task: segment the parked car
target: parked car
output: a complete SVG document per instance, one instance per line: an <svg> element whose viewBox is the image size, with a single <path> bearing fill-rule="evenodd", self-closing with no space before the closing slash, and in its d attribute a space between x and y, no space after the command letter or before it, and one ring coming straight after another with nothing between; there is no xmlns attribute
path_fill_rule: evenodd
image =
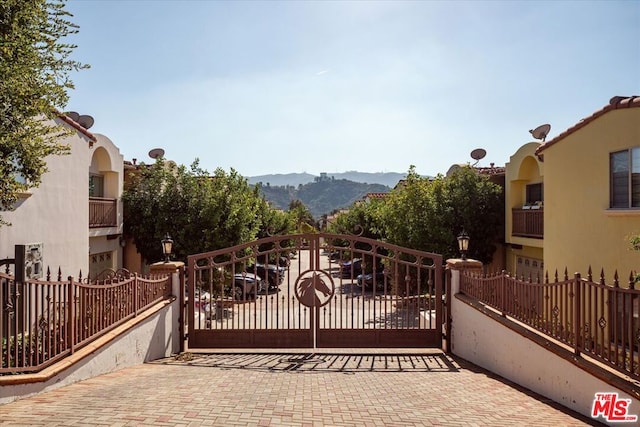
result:
<svg viewBox="0 0 640 427"><path fill-rule="evenodd" d="M385 286L385 279L387 276L383 271L375 273L363 274L357 275L357 285L366 289L372 289L375 280L376 290L384 290ZM387 282L387 286L391 286L389 282Z"/></svg>
<svg viewBox="0 0 640 427"><path fill-rule="evenodd" d="M285 268L277 265L269 264L266 265L262 264L255 264L247 267L246 272L255 274L259 277L265 282L266 282L269 289L274 289L278 287L283 281L286 270Z"/></svg>
<svg viewBox="0 0 640 427"><path fill-rule="evenodd" d="M352 278L356 277L362 273L362 260L358 258L357 258L341 263L340 268L340 277L345 278Z"/></svg>
<svg viewBox="0 0 640 427"><path fill-rule="evenodd" d="M257 294L264 291L264 287L263 280L255 274L244 272L246 273L235 274L231 290L231 295L234 300L242 300L250 298L251 299L255 298Z"/></svg>
<svg viewBox="0 0 640 427"><path fill-rule="evenodd" d="M290 258L286 256L280 256L277 262L280 267L288 267L290 264Z"/></svg>
<svg viewBox="0 0 640 427"><path fill-rule="evenodd" d="M357 278L358 276L363 274L362 267L362 259L356 258L352 260L341 263L340 268L340 277L345 278ZM384 266L379 260L376 264L376 268L377 272L381 272L384 270ZM372 266L368 264L366 271L370 271Z"/></svg>

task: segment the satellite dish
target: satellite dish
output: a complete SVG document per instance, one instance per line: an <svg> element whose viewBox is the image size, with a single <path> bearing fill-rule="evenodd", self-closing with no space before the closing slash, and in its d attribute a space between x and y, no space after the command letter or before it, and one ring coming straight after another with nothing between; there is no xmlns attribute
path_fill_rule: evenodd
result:
<svg viewBox="0 0 640 427"><path fill-rule="evenodd" d="M482 159L486 156L486 150L482 149L483 148L479 148L473 150L470 155L474 160L478 161Z"/></svg>
<svg viewBox="0 0 640 427"><path fill-rule="evenodd" d="M66 116L77 122L80 116L77 112L73 111L66 113Z"/></svg>
<svg viewBox="0 0 640 427"><path fill-rule="evenodd" d="M165 152L162 148L156 148L151 150L150 150L148 154L150 158L155 159L159 158L164 156Z"/></svg>
<svg viewBox="0 0 640 427"><path fill-rule="evenodd" d="M86 115L82 115L76 120L78 124L79 124L86 129L88 129L92 127L94 123L94 120L92 116Z"/></svg>
<svg viewBox="0 0 640 427"><path fill-rule="evenodd" d="M543 124L534 129L529 131L535 139L538 139L543 141L544 142L550 130L550 124Z"/></svg>

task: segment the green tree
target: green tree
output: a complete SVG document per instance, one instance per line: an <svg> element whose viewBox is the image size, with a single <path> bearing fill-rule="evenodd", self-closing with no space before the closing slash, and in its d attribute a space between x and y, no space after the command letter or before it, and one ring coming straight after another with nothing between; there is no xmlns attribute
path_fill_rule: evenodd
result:
<svg viewBox="0 0 640 427"><path fill-rule="evenodd" d="M480 175L472 167L464 167L447 177L440 175L433 179L419 177L412 165L404 185L389 194L381 211L381 216L386 238L392 243L413 248L442 254L446 257L458 256L457 237L463 227L472 238L468 255L485 263L490 263L503 230L504 216L504 204L501 187L491 182L487 176Z"/></svg>
<svg viewBox="0 0 640 427"><path fill-rule="evenodd" d="M200 168L197 159L188 170L185 166L174 167L159 158L153 166L141 165L131 178L123 194L125 216L124 229L126 235L132 237L139 251L147 262L159 261L162 257L160 241L167 232L174 239L174 251L176 259L186 261L187 255L220 249L256 239L260 230L264 227L265 214L260 215L267 207L266 201L233 169L228 173L218 167L212 176L205 170Z"/></svg>
<svg viewBox="0 0 640 427"><path fill-rule="evenodd" d="M635 250L640 251L640 234L636 235L634 235L629 238L629 242L631 247L631 249ZM634 279L636 283L640 282L640 272L636 272L635 275Z"/></svg>
<svg viewBox="0 0 640 427"><path fill-rule="evenodd" d="M74 88L69 73L88 67L69 58L76 45L61 42L64 37L77 32L78 27L67 19L72 15L64 9L64 1L52 0L1 0L0 5L0 207L11 209L21 192L40 184L42 176L47 170L45 158L50 155L67 153L69 148L60 142L66 131L60 126L52 126L43 119L53 119L68 102L68 90Z"/></svg>
<svg viewBox="0 0 640 427"><path fill-rule="evenodd" d="M297 231L301 233L307 233L315 230L316 223L313 216L303 202L299 200L292 200L289 205L288 212L296 226Z"/></svg>
<svg viewBox="0 0 640 427"><path fill-rule="evenodd" d="M380 213L381 208L384 204L384 200L375 199L366 203L360 202L353 204L348 211L338 215L334 223L327 226L330 232L345 234L354 234L373 239L382 239L384 230L381 222Z"/></svg>

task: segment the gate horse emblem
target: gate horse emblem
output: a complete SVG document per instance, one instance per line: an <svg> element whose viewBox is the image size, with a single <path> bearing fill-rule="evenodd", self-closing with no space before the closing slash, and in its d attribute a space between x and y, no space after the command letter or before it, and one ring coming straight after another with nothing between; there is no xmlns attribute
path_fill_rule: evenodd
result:
<svg viewBox="0 0 640 427"><path fill-rule="evenodd" d="M335 292L335 286L331 277L325 271L308 270L300 274L296 281L294 289L296 297L301 304L308 307L321 307L329 303ZM331 286L326 284L321 275L323 275L328 279Z"/></svg>

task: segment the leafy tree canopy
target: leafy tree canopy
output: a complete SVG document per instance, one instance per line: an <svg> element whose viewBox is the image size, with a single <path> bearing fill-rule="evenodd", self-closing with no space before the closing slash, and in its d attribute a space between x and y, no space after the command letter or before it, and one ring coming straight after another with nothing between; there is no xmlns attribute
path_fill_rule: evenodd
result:
<svg viewBox="0 0 640 427"><path fill-rule="evenodd" d="M338 215L334 222L329 224L327 228L330 232L342 234L360 234L364 237L375 239L381 239L383 230L380 215L381 206L383 206L384 200L374 199L366 203L360 202L353 205L348 211Z"/></svg>
<svg viewBox="0 0 640 427"><path fill-rule="evenodd" d="M301 233L307 233L315 231L315 220L313 216L303 202L299 200L292 200L289 205L288 212L296 226L297 231Z"/></svg>
<svg viewBox="0 0 640 427"><path fill-rule="evenodd" d="M254 240L268 226L277 228L289 226L284 219L268 211L267 202L233 169L228 173L218 167L212 176L205 170L200 168L197 159L188 170L185 166L174 167L171 163L159 158L154 165L141 165L129 179L123 195L125 216L124 229L126 235L132 237L139 251L147 262L162 260L161 239L168 232L174 240L174 251L176 259L186 261L187 255L215 250Z"/></svg>
<svg viewBox="0 0 640 427"><path fill-rule="evenodd" d="M458 256L457 235L464 228L471 237L469 256L486 263L490 263L503 230L504 205L501 186L491 182L487 176L480 175L472 167L464 167L447 177L440 175L432 179L419 177L412 165L409 171L405 184L390 193L380 211L380 215L385 237L392 243L421 250L443 254L446 258Z"/></svg>
<svg viewBox="0 0 640 427"><path fill-rule="evenodd" d="M68 149L59 139L66 133L61 126L53 127L42 119L53 119L59 110L66 106L68 99L67 90L74 88L69 73L87 67L69 58L76 45L61 42L64 37L77 32L78 27L67 19L71 15L64 9L65 3L60 0L1 0L0 5L0 206L10 209L16 201L20 192L39 185L42 176L46 171L45 156L66 153Z"/></svg>

